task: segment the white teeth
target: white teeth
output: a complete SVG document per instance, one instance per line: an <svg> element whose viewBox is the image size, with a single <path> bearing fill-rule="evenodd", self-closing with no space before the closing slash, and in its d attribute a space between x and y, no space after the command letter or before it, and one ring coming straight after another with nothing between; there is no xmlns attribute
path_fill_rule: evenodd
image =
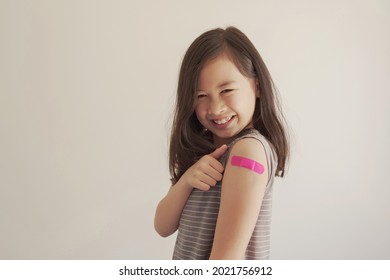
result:
<svg viewBox="0 0 390 280"><path fill-rule="evenodd" d="M215 123L220 125L223 124L227 123L232 117L228 117L220 120L213 120Z"/></svg>

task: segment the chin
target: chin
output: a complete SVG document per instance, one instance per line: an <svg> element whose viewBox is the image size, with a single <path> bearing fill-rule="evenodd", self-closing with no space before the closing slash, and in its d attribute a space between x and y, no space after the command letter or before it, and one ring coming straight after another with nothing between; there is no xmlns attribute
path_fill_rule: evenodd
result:
<svg viewBox="0 0 390 280"><path fill-rule="evenodd" d="M226 144L228 144L232 139L233 138L238 134L235 133L213 133L214 137L218 139Z"/></svg>

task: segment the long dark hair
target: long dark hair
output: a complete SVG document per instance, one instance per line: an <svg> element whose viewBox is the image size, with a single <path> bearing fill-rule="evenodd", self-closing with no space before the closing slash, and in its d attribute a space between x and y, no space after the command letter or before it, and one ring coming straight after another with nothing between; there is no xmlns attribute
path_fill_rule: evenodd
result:
<svg viewBox="0 0 390 280"><path fill-rule="evenodd" d="M170 142L169 167L173 185L177 182L186 170L195 163L197 159L215 149L212 139L212 135L208 132L204 132L203 128L198 120L194 111L195 98L198 85L199 74L204 64L222 53L226 53L243 75L257 80L261 98L257 100L253 117L253 127L266 137L273 147L278 159L278 164L275 176L283 177L286 163L289 155L289 144L284 126L285 122L276 94L276 90L269 72L259 53L248 37L235 27L229 27L224 30L219 28L208 31L199 36L189 47L183 59L180 70L173 123Z"/></svg>

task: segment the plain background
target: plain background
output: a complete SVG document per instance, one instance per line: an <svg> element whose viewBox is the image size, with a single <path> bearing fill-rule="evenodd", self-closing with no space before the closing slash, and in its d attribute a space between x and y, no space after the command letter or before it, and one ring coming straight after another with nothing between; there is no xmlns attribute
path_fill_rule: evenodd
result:
<svg viewBox="0 0 390 280"><path fill-rule="evenodd" d="M241 29L255 44L269 68L278 89L291 134L292 159L285 178L276 180L274 196L271 259L390 259L390 180L388 175L390 123L390 6L387 0L345 1L179 1L75 1L0 1L0 259L170 259L176 235L163 239L153 229L154 209L169 187L168 158L169 135L179 66L186 49L194 39L206 30L233 25Z"/></svg>

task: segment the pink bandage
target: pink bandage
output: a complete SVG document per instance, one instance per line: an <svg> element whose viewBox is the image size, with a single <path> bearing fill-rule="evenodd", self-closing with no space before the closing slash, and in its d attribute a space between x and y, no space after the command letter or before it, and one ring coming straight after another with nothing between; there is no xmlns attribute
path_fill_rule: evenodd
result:
<svg viewBox="0 0 390 280"><path fill-rule="evenodd" d="M259 174L262 174L264 171L264 166L261 164L251 159L239 156L232 156L231 160L231 164L234 166L243 167L251 170Z"/></svg>

